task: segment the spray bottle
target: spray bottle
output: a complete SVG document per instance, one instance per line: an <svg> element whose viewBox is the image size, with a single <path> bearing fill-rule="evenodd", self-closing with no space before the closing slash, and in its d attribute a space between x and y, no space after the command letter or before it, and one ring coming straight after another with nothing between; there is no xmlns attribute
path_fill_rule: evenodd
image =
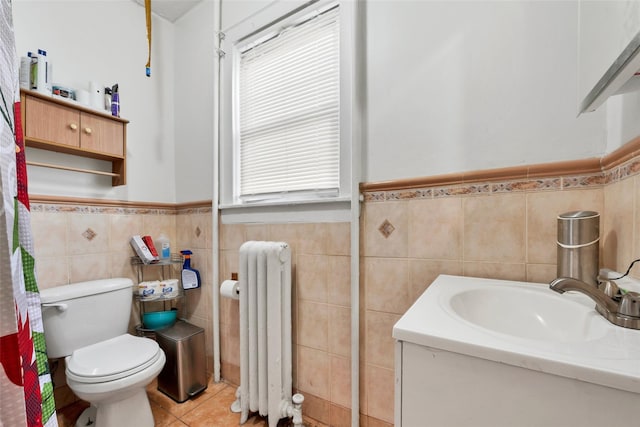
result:
<svg viewBox="0 0 640 427"><path fill-rule="evenodd" d="M188 250L184 250L180 253L184 255L184 261L182 273L182 285L184 290L198 288L201 286L201 281L199 271L191 267L190 260L193 251Z"/></svg>

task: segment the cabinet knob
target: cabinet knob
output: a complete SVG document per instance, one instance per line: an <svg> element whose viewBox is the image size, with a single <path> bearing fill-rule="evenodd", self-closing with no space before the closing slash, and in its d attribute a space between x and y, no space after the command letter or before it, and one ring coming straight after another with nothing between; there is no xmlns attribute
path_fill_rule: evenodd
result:
<svg viewBox="0 0 640 427"><path fill-rule="evenodd" d="M90 135L92 133L92 129L88 127L87 126L84 130L86 134Z"/></svg>
<svg viewBox="0 0 640 427"><path fill-rule="evenodd" d="M69 124L69 128L72 130L77 130L78 126L76 125L78 124L73 123Z"/></svg>

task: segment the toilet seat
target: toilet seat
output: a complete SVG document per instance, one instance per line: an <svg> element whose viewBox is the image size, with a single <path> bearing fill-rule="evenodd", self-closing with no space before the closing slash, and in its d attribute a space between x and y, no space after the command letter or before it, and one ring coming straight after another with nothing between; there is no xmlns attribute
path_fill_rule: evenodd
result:
<svg viewBox="0 0 640 427"><path fill-rule="evenodd" d="M75 350L72 355L66 358L66 372L67 378L80 383L99 383L112 381L130 376L147 368L155 363L162 355L162 351L156 342L148 338L136 337L129 334L125 334L120 336Z"/></svg>

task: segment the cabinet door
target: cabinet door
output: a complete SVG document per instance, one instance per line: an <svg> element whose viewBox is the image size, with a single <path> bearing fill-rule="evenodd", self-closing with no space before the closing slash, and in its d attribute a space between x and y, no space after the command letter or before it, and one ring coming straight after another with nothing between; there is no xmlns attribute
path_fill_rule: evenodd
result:
<svg viewBox="0 0 640 427"><path fill-rule="evenodd" d="M125 128L123 123L112 120L88 113L83 112L81 115L81 143L80 145L82 149L95 151L117 156L124 156L124 136Z"/></svg>
<svg viewBox="0 0 640 427"><path fill-rule="evenodd" d="M53 104L33 97L27 96L25 100L26 104L25 112L25 137L60 144L79 147L80 117L80 113L76 110L59 105Z"/></svg>

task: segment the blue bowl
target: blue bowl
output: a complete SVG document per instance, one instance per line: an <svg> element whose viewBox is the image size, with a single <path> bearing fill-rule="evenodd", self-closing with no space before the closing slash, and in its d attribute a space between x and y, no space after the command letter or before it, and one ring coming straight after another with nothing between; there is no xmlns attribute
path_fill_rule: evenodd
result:
<svg viewBox="0 0 640 427"><path fill-rule="evenodd" d="M177 314L177 310L169 310L167 311L148 312L143 314L143 323L145 328L150 329L160 329L172 326L176 322Z"/></svg>

